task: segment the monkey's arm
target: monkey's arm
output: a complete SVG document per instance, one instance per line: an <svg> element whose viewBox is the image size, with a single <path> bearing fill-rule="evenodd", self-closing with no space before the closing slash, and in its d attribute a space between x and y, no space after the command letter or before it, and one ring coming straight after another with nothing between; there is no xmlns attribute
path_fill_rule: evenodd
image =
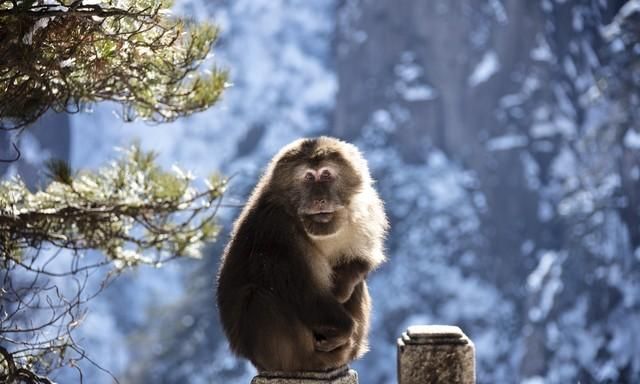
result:
<svg viewBox="0 0 640 384"><path fill-rule="evenodd" d="M266 338L259 332L267 332L270 341L265 343L267 351L274 345L283 345L282 335L290 334L286 340L302 340L311 336L307 343L318 352L330 352L348 343L355 326L353 319L344 306L337 301L329 291L315 287L310 277L301 269L295 270L300 266L295 259L274 256L265 252L249 253L249 258L257 257L253 262L245 263L246 257L228 257L220 275L218 289L218 305L220 309L222 321L233 350L254 360L262 356L275 353L262 351L255 344L255 340ZM269 262L259 263L260 259L265 261L267 257ZM298 346L299 341L293 343ZM307 329L300 332L296 330ZM275 246L271 250L279 248Z"/></svg>
<svg viewBox="0 0 640 384"><path fill-rule="evenodd" d="M342 303L338 301L333 292L324 288L317 286L308 265L303 258L289 258L285 261L279 257L277 263L283 262L287 265L281 265L279 269L279 276L277 280L272 282L279 287L275 289L283 296L290 299L297 315L301 322L310 329L314 337L314 346L317 351L324 352L330 352L348 343L352 335L355 324L353 318Z"/></svg>
<svg viewBox="0 0 640 384"><path fill-rule="evenodd" d="M365 279L367 274L371 268L369 263L360 259L356 259L352 260L349 260L334 267L332 277L332 292L334 296L339 303L346 303L352 295L355 287Z"/></svg>
<svg viewBox="0 0 640 384"><path fill-rule="evenodd" d="M329 289L318 286L314 283L315 279L306 259L299 256L299 250L284 242L271 243L269 249L261 248L259 254L251 254L263 263L251 263L252 266L259 265L259 271L253 276L260 276L261 285L288 304L295 315L314 335L321 345L328 351L347 342L352 333L354 326L353 318Z"/></svg>
<svg viewBox="0 0 640 384"><path fill-rule="evenodd" d="M330 352L348 343L352 335L355 324L352 317L340 302L329 292L320 288L313 286L309 280L299 279L299 276L286 276L290 283L298 280L294 285L300 287L296 290L299 295L289 297L295 299L292 303L298 318L312 332L314 347L317 351L324 352Z"/></svg>
<svg viewBox="0 0 640 384"><path fill-rule="evenodd" d="M300 318L314 333L321 334L328 338L335 337L339 335L350 335L354 325L353 319L338 300L329 292L324 292L320 290L312 289L304 296L303 301L298 306L298 313Z"/></svg>
<svg viewBox="0 0 640 384"><path fill-rule="evenodd" d="M309 325L314 337L314 346L317 351L324 352L330 352L348 343L352 335L355 324L353 319L349 313L345 310L344 306L329 294L324 297L319 298L315 312L309 312L310 316L306 316Z"/></svg>

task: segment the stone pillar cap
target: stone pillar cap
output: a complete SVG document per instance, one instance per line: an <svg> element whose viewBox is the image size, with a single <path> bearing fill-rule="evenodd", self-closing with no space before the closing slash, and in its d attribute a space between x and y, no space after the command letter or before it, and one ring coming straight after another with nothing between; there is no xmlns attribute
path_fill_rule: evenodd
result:
<svg viewBox="0 0 640 384"><path fill-rule="evenodd" d="M406 332L402 334L401 343L404 344L454 344L465 345L471 342L458 326L444 325L415 325L408 328Z"/></svg>
<svg viewBox="0 0 640 384"><path fill-rule="evenodd" d="M407 328L407 334L411 337L421 338L424 337L434 338L447 337L457 337L459 338L464 336L463 332L458 326L446 325L414 325Z"/></svg>
<svg viewBox="0 0 640 384"><path fill-rule="evenodd" d="M252 380L252 384L308 384L322 383L339 384L357 384L357 373L347 366L343 366L332 370L324 371L285 372L275 371L265 371L261 372Z"/></svg>

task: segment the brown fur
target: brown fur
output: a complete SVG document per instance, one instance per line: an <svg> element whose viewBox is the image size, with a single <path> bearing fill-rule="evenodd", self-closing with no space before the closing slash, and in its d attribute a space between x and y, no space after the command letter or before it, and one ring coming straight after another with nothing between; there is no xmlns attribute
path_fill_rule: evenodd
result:
<svg viewBox="0 0 640 384"><path fill-rule="evenodd" d="M366 162L354 146L332 138L300 139L285 147L274 157L235 224L231 239L225 250L219 274L217 299L223 327L234 352L249 359L259 370L283 371L324 370L344 365L366 352L370 309L370 299L365 279L368 272L384 261L383 244L387 223L381 200L373 188ZM329 181L311 178L326 169L330 176Z"/></svg>

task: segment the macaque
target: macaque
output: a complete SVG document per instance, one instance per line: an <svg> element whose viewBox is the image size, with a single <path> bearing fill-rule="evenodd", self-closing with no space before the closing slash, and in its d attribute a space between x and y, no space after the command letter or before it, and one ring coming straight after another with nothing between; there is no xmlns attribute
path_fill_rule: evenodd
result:
<svg viewBox="0 0 640 384"><path fill-rule="evenodd" d="M322 371L344 365L366 353L371 302L365 279L369 273L385 260L383 242L388 226L382 202L374 188L366 162L355 146L331 137L298 140L286 146L273 158L234 225L230 240L225 250L218 278L217 300L223 327L233 352L250 360L259 371Z"/></svg>

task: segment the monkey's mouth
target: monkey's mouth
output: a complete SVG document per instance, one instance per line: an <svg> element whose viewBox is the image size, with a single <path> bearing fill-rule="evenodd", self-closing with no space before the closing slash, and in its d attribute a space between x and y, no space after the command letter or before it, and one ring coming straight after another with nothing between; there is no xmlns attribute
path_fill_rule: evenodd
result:
<svg viewBox="0 0 640 384"><path fill-rule="evenodd" d="M338 204L331 204L323 207L305 207L299 211L299 214L306 232L313 236L328 236L336 233L340 228L342 220L342 212L344 207Z"/></svg>
<svg viewBox="0 0 640 384"><path fill-rule="evenodd" d="M326 206L324 207L310 207L300 210L299 213L304 220L314 223L321 224L328 224L334 219L341 207L339 206Z"/></svg>
<svg viewBox="0 0 640 384"><path fill-rule="evenodd" d="M332 220L334 216L334 212L332 211L328 211L324 212L320 212L307 215L308 218L317 223L328 223Z"/></svg>

